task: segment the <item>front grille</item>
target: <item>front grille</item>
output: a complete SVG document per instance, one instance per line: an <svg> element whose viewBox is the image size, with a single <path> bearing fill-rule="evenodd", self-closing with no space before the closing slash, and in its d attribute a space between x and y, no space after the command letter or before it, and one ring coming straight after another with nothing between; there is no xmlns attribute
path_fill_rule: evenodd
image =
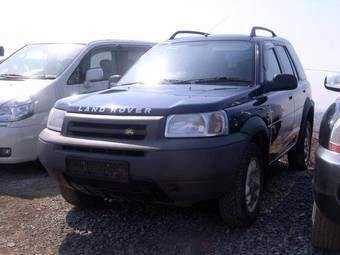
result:
<svg viewBox="0 0 340 255"><path fill-rule="evenodd" d="M65 151L72 152L80 152L91 153L107 155L122 156L142 157L144 157L146 152L143 151L129 150L107 149L103 148L101 148L83 147L77 146L62 146L61 149Z"/></svg>
<svg viewBox="0 0 340 255"><path fill-rule="evenodd" d="M98 139L111 140L118 139L139 140L143 140L146 136L147 132L146 131L146 125L134 124L128 125L130 124L123 124L101 123L93 123L77 121L69 121L67 127L67 136L83 138Z"/></svg>

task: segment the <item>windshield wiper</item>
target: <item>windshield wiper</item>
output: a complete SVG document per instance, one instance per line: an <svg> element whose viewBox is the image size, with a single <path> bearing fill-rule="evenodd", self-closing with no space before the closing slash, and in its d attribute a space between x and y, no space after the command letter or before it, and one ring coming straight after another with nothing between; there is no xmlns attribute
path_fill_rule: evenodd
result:
<svg viewBox="0 0 340 255"><path fill-rule="evenodd" d="M186 80L172 79L163 79L159 81L159 83L164 84L189 84L191 83L190 80Z"/></svg>
<svg viewBox="0 0 340 255"><path fill-rule="evenodd" d="M30 78L39 79L47 79L52 80L56 78L58 76L54 75L34 75Z"/></svg>
<svg viewBox="0 0 340 255"><path fill-rule="evenodd" d="M132 82L128 83L118 84L118 86L132 85L137 84L145 84L142 82L136 81L138 82Z"/></svg>
<svg viewBox="0 0 340 255"><path fill-rule="evenodd" d="M203 78L198 79L186 80L187 83L196 84L206 83L223 82L236 82L249 83L252 81L244 79L243 79L239 77L235 77L221 76L221 77Z"/></svg>
<svg viewBox="0 0 340 255"><path fill-rule="evenodd" d="M8 78L15 78L22 79L26 79L30 78L30 77L23 75L18 74L14 74L8 73L9 74L5 73L7 74L0 74L0 79L1 77Z"/></svg>

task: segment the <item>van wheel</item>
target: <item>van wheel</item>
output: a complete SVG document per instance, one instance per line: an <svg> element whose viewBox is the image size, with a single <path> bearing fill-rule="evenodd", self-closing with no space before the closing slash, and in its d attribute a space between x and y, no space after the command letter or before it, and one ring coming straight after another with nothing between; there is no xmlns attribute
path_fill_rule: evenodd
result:
<svg viewBox="0 0 340 255"><path fill-rule="evenodd" d="M237 172L237 176L235 178L235 185L232 191L228 193L219 199L219 210L222 220L228 225L232 227L242 227L251 225L256 219L258 215L262 196L264 177L264 171L262 154L260 148L255 144L251 143L246 150L243 159Z"/></svg>
<svg viewBox="0 0 340 255"><path fill-rule="evenodd" d="M340 251L340 226L335 223L331 221L322 214L316 204L314 202L313 210L313 214L312 237L312 242L314 246L322 249L334 251Z"/></svg>
<svg viewBox="0 0 340 255"><path fill-rule="evenodd" d="M74 190L64 186L60 186L60 189L62 197L69 203L77 207L90 207L101 206L105 204L104 199L100 197L92 196L86 194L79 191Z"/></svg>
<svg viewBox="0 0 340 255"><path fill-rule="evenodd" d="M310 157L311 149L312 128L312 124L308 119L302 127L302 133L301 133L297 143L289 152L288 154L288 158L290 169L294 170L295 171L302 171L307 170Z"/></svg>

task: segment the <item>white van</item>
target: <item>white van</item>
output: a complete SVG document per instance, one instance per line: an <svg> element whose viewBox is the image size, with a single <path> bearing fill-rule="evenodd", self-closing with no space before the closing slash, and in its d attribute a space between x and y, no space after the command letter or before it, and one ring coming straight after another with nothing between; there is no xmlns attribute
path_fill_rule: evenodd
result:
<svg viewBox="0 0 340 255"><path fill-rule="evenodd" d="M6 59L0 65L0 163L20 163L37 159L37 145L38 135L46 125L48 113L58 99L66 97L110 88L109 79L113 82L126 72L136 60L155 44L154 43L133 41L103 40L84 44L32 44L24 46Z"/></svg>

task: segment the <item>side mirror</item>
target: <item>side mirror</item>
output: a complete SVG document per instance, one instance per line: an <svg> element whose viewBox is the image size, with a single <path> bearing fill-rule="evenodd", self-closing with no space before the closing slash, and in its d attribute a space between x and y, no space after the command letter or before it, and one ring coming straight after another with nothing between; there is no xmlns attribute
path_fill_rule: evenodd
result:
<svg viewBox="0 0 340 255"><path fill-rule="evenodd" d="M111 77L110 75L109 82L109 86L112 87L116 85L121 78L121 75L112 75Z"/></svg>
<svg viewBox="0 0 340 255"><path fill-rule="evenodd" d="M330 75L326 76L324 84L325 88L332 91L340 92L340 74L335 74L337 75Z"/></svg>
<svg viewBox="0 0 340 255"><path fill-rule="evenodd" d="M272 82L271 82L266 85L266 90L267 92L274 91L278 91L293 90L297 88L298 82L295 76L290 74L280 74L276 75Z"/></svg>
<svg viewBox="0 0 340 255"><path fill-rule="evenodd" d="M3 57L5 52L3 47L1 45L0 47L0 57Z"/></svg>
<svg viewBox="0 0 340 255"><path fill-rule="evenodd" d="M85 78L86 82L98 81L103 80L104 76L103 70L100 68L92 68L94 69L90 69L86 72L86 76Z"/></svg>

